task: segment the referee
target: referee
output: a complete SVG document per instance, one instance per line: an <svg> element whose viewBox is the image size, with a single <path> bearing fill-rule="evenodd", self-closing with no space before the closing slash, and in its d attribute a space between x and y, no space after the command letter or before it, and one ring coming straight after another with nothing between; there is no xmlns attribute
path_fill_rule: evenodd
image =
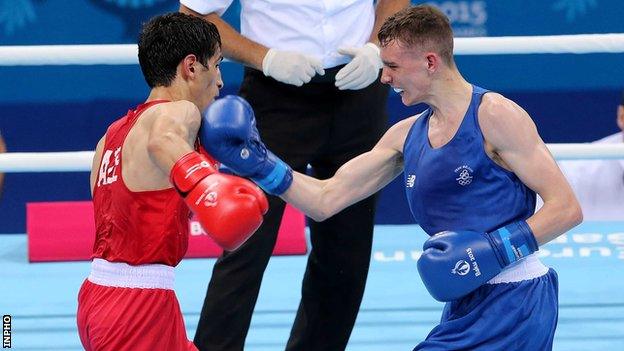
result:
<svg viewBox="0 0 624 351"><path fill-rule="evenodd" d="M310 165L314 176L322 179L331 177L344 162L372 148L386 129L387 117L385 110L388 90L377 78L382 65L377 40L377 32L385 19L410 4L408 0L341 0L300 0L295 2L279 0L241 0L241 34L220 18L234 0L181 0L180 11L206 18L217 26L221 36L224 56L245 65L240 95L249 101L255 113L260 134L267 147L297 171L302 172ZM344 350L356 319L365 286L370 260L375 209L375 197L361 201L322 223L309 220L312 247L302 284L302 296L286 350ZM272 196L269 200L270 209L261 228L239 250L224 253L216 262L206 295L194 341L200 350L243 350L245 340L265 269L274 247L285 204L281 199Z"/></svg>

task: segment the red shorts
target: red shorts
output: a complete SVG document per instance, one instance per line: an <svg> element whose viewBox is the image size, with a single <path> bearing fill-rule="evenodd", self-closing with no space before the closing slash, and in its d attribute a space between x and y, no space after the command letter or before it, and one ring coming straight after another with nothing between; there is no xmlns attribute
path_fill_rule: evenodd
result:
<svg viewBox="0 0 624 351"><path fill-rule="evenodd" d="M179 304L173 289L108 286L92 283L93 270L92 275L83 283L78 296L77 324L81 341L86 351L122 351L126 350L141 351L178 351L197 350L193 343L188 340Z"/></svg>

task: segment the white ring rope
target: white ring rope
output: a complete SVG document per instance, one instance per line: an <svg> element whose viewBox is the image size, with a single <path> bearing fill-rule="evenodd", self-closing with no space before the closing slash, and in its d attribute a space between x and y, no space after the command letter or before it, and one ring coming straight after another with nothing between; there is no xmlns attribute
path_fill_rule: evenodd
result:
<svg viewBox="0 0 624 351"><path fill-rule="evenodd" d="M457 38L454 40L455 46L454 53L462 55L482 55L505 54L559 54L620 53L624 53L624 34L590 34L568 35L538 36L489 37Z"/></svg>
<svg viewBox="0 0 624 351"><path fill-rule="evenodd" d="M105 45L46 45L24 46L0 46L0 66L28 66L51 65L133 65L138 64L138 48L136 44L107 44Z"/></svg>
<svg viewBox="0 0 624 351"><path fill-rule="evenodd" d="M506 54L607 53L624 53L624 33L616 34L596 34L541 36L455 38L455 53L461 55ZM133 44L120 44L116 45L58 45L36 46L0 46L0 66L45 65L95 65L99 64L110 65L137 64L137 46ZM0 154L0 172L55 172L90 171L94 151L80 151L74 152L15 153ZM549 148L557 160L572 159L624 159L624 144L548 144Z"/></svg>
<svg viewBox="0 0 624 351"><path fill-rule="evenodd" d="M572 53L576 54L599 53L624 53L624 33L613 33L611 34L591 34L540 36L479 37L467 38L455 38L455 54L462 55L522 54L555 54ZM0 66L75 65L133 65L138 63L138 50L135 44L105 45L53 45L31 46L0 46Z"/></svg>
<svg viewBox="0 0 624 351"><path fill-rule="evenodd" d="M552 143L554 144L546 144L556 160L578 160L585 159L583 160L600 159L624 159L624 143L616 144L598 144L576 143Z"/></svg>
<svg viewBox="0 0 624 351"><path fill-rule="evenodd" d="M79 151L77 152L52 152L8 153L0 154L0 172L10 173L15 172L73 172L90 171L94 154L94 151ZM620 144L563 144L546 144L557 160L601 159L624 159L624 143Z"/></svg>
<svg viewBox="0 0 624 351"><path fill-rule="evenodd" d="M0 172L5 172L9 173L14 172L69 172L90 171L95 151L78 151L76 152L12 152L0 154Z"/></svg>

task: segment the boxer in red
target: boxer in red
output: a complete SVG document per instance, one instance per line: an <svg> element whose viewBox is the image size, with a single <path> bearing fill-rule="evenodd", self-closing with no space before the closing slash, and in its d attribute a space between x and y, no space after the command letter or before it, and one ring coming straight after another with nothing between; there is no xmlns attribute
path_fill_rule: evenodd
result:
<svg viewBox="0 0 624 351"><path fill-rule="evenodd" d="M249 238L261 224L268 205L263 192L252 183L242 178L218 173L218 166L196 141L201 119L200 114L214 99L223 85L219 68L221 60L220 39L216 26L199 18L177 13L155 17L143 27L138 43L140 67L151 90L146 101L112 124L97 145L90 178L95 212L96 232L91 273L82 285L78 297L77 321L81 342L87 351L196 350L195 346L188 340L181 312L174 290L174 269L186 252L188 241L188 221L190 210L196 214L207 233L226 250L233 251Z"/></svg>

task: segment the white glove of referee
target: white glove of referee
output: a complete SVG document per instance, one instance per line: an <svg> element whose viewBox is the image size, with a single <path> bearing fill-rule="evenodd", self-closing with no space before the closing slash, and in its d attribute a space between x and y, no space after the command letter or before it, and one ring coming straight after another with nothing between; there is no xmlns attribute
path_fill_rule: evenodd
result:
<svg viewBox="0 0 624 351"><path fill-rule="evenodd" d="M317 74L322 75L325 73L321 61L313 57L299 53L290 51L283 51L270 49L265 56L262 63L262 69L264 74L284 83L299 86L309 82L313 76Z"/></svg>
<svg viewBox="0 0 624 351"><path fill-rule="evenodd" d="M343 55L353 56L352 60L336 74L336 80L335 85L341 90L357 90L365 88L376 80L383 65L380 56L380 49L374 44L370 42L361 47L340 47L337 52Z"/></svg>

